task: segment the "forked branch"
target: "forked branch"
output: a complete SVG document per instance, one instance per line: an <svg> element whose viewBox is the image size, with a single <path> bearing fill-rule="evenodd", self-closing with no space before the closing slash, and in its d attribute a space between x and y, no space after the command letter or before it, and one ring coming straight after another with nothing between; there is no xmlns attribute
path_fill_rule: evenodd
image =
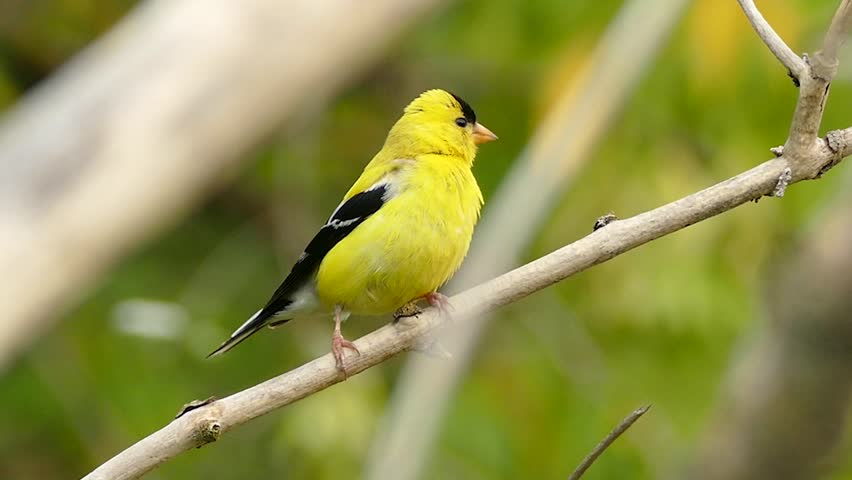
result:
<svg viewBox="0 0 852 480"><path fill-rule="evenodd" d="M852 0L842 0L830 24L821 49L812 58L805 55L803 59L792 60L792 51L766 22L751 0L738 0L744 12L758 34L781 62L788 67L800 87L798 100L791 124L789 135L783 150L784 154L792 160L792 176L797 177L812 169L813 150L819 148L817 141L823 113L831 82L836 74L838 66L837 52L852 28Z"/></svg>

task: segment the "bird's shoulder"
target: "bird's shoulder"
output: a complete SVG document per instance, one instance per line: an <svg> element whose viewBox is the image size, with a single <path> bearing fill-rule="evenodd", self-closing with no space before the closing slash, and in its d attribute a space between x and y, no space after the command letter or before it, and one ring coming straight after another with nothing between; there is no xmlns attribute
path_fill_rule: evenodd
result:
<svg viewBox="0 0 852 480"><path fill-rule="evenodd" d="M409 178L416 166L416 160L412 158L384 158L379 154L368 165L343 198L342 204L361 193L381 187L386 189L385 199L387 200L399 193L406 185Z"/></svg>

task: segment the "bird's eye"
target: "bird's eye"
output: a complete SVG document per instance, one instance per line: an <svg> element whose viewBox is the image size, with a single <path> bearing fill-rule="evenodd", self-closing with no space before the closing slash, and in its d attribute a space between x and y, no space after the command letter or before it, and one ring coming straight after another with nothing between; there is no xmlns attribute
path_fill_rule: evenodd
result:
<svg viewBox="0 0 852 480"><path fill-rule="evenodd" d="M468 122L467 121L464 117L460 117L455 120L456 125L463 128L467 126Z"/></svg>

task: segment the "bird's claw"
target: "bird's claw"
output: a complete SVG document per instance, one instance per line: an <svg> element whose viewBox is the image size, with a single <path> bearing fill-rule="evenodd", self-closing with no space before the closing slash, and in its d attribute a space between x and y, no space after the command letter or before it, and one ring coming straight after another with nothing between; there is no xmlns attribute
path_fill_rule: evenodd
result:
<svg viewBox="0 0 852 480"><path fill-rule="evenodd" d="M348 373L345 366L345 349L349 349L356 353L360 357L360 352L353 342L349 341L342 337L342 335L337 334L332 337L332 352L336 365L337 369L343 373L344 379L348 378Z"/></svg>

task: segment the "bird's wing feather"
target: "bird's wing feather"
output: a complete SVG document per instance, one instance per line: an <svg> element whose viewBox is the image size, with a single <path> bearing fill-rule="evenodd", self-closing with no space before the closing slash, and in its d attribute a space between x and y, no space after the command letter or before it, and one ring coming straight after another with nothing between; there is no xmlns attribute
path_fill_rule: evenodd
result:
<svg viewBox="0 0 852 480"><path fill-rule="evenodd" d="M294 304L294 296L311 282L315 273L326 254L365 220L379 210L385 203L391 199L395 190L391 184L386 182L379 182L368 189L352 196L342 202L334 212L327 222L312 239L288 275L263 308L256 313L231 335L222 345L208 356L213 356L226 352L268 324L271 319L284 312ZM281 319L275 323L285 323L288 319Z"/></svg>
<svg viewBox="0 0 852 480"><path fill-rule="evenodd" d="M365 220L380 209L389 199L387 193L391 191L388 183L380 183L365 191L360 192L341 203L326 223L319 231L307 246L287 277L275 292L263 310L271 316L287 308L292 301L291 295L310 281L326 254Z"/></svg>

